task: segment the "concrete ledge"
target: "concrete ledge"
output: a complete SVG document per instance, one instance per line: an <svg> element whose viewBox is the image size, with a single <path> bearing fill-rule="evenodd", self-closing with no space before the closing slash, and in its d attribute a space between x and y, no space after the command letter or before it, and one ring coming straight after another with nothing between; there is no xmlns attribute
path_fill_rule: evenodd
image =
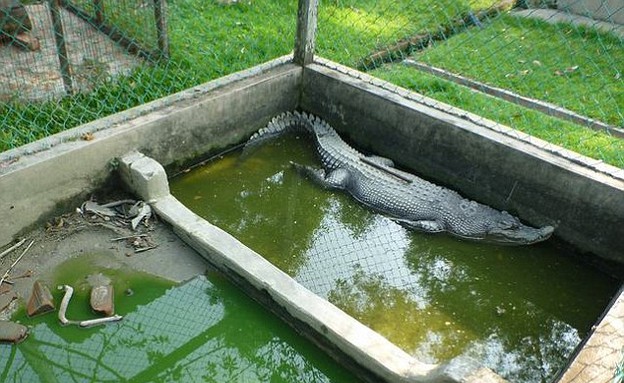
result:
<svg viewBox="0 0 624 383"><path fill-rule="evenodd" d="M557 0L557 8L567 12L572 12L581 15L587 16L593 19L598 19L608 21L612 23L624 24L624 5L621 0Z"/></svg>
<svg viewBox="0 0 624 383"><path fill-rule="evenodd" d="M116 165L113 159L132 150L142 150L167 166L178 167L189 161L200 159L207 154L238 143L266 123L274 115L297 107L302 70L299 66L289 63L290 57L285 57L242 72L201 85L153 102L81 126L16 149L0 153L0 227L0 244L8 243L19 233L35 223L64 212L104 185ZM80 140L81 135L88 132L94 136L90 141Z"/></svg>
<svg viewBox="0 0 624 383"><path fill-rule="evenodd" d="M564 10L544 9L527 9L525 10L515 10L511 12L511 15L529 18L536 18L552 24L563 23L569 23L576 26L584 26L593 28L604 33L610 33L624 40L624 22L619 24L613 22L602 21L582 15L585 12L577 13L579 14L570 13ZM624 5L620 7L620 12L624 20Z"/></svg>
<svg viewBox="0 0 624 383"><path fill-rule="evenodd" d="M169 188L165 178L151 175L165 173L160 164L134 151L121 158L119 170L122 178L128 186L141 185L136 191L143 200L151 201L152 207L162 219L171 224L177 234L214 266L235 280L246 291L256 298L259 293L267 294L271 301L270 309L289 322L297 329L306 328L304 335L321 347L329 350L334 357L338 355L338 359L348 366L355 363L354 372L366 381L407 382L505 382L490 370L479 366L469 358L457 358L444 365L425 364L413 358L383 337L354 319L327 301L314 294L223 230L209 223L189 210L174 197L161 193Z"/></svg>
<svg viewBox="0 0 624 383"><path fill-rule="evenodd" d="M564 149L528 135L364 74L318 58L316 63L307 66L304 72L301 108L322 117L361 148L392 159L399 164L426 178L460 191L464 195L502 210L508 210L534 226L552 225L556 227L555 236L591 255L592 260L620 265L624 264L624 238L621 234L621 225L624 214L624 170Z"/></svg>
<svg viewBox="0 0 624 383"><path fill-rule="evenodd" d="M624 349L624 290L621 290L611 306L607 311L583 346L574 357L569 367L557 382L562 383L615 382L614 373L618 364L622 361Z"/></svg>

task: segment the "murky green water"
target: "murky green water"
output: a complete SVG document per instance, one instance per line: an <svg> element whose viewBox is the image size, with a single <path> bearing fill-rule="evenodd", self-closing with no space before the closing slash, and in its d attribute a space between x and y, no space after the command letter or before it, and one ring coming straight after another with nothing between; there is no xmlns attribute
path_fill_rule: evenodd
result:
<svg viewBox="0 0 624 383"><path fill-rule="evenodd" d="M408 231L388 219L359 206L349 197L338 192L322 190L310 181L302 178L289 165L289 161L319 165L306 140L287 137L262 147L243 162L238 159L239 152L228 154L171 181L172 193L197 213L231 233L310 289L329 300L421 360L439 363L461 354L472 355L502 375L516 382L549 381L564 364L567 358L595 322L618 287L618 282L571 258L548 242L528 247L501 247L462 241L442 235L427 235Z"/></svg>
<svg viewBox="0 0 624 383"><path fill-rule="evenodd" d="M17 346L0 344L0 382L285 382L352 382L357 380L316 348L301 338L275 317L266 311L217 274L197 277L176 287L170 282L142 273L121 269L96 269L89 258L79 258L60 266L55 279L57 284L71 284L75 289L66 317L73 320L94 318L88 307L86 276L96 270L112 279L116 290L116 312L125 317L121 322L84 330L74 326L61 327L58 323L56 313L21 321L31 327L29 337ZM62 296L59 291L54 298L58 305Z"/></svg>

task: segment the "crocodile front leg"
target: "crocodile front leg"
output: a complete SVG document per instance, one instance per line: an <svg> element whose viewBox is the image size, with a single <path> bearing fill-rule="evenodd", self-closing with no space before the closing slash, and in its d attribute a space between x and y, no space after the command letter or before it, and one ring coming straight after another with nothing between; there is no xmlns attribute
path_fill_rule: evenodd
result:
<svg viewBox="0 0 624 383"><path fill-rule="evenodd" d="M444 225L435 220L419 220L415 221L406 219L392 218L392 220L405 227L416 230L429 233L437 233L445 231Z"/></svg>
<svg viewBox="0 0 624 383"><path fill-rule="evenodd" d="M341 168L328 172L320 168L316 168L291 162L291 165L301 174L309 178L323 187L329 189L346 189L350 179L351 173L347 169Z"/></svg>

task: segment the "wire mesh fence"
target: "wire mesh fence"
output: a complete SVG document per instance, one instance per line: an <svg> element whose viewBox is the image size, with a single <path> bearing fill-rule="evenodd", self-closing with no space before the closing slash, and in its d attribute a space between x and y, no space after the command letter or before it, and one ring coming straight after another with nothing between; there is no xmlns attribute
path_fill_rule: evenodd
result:
<svg viewBox="0 0 624 383"><path fill-rule="evenodd" d="M319 3L316 54L395 84L608 163L624 168L624 78L624 29L623 24L624 4L617 0L591 1L464 0L424 1L389 0L327 0ZM21 21L19 12L12 16L10 9L24 9L31 23L30 40L4 26L0 57L2 65L0 103L0 150L5 150L124 109L144 103L234 71L248 68L292 51L295 41L297 3L292 0L273 0L269 2L222 0L159 1L49 0L39 2L6 0L0 3L3 20Z"/></svg>
<svg viewBox="0 0 624 383"><path fill-rule="evenodd" d="M2 19L2 43L0 47L0 65L4 70L0 77L0 150L5 150L96 119L173 93L208 80L247 68L285 54L293 48L296 5L289 1L278 1L257 5L249 1L155 1L59 0L31 1L3 0L0 4ZM20 28L8 27L15 24Z"/></svg>
<svg viewBox="0 0 624 383"><path fill-rule="evenodd" d="M405 2L390 0L373 1L338 1L321 4L319 11L318 53L322 56L446 103L620 167L624 166L624 78L624 28L622 24L624 3L616 1L501 1L495 0L467 1Z"/></svg>

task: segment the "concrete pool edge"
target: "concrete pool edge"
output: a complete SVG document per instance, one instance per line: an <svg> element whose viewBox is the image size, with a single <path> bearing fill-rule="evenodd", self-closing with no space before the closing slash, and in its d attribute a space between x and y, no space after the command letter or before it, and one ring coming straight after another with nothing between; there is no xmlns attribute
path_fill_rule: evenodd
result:
<svg viewBox="0 0 624 383"><path fill-rule="evenodd" d="M303 93L299 108L320 116L359 148L393 159L396 163L429 180L447 186L470 198L502 210L506 210L535 226L550 225L556 227L555 236L585 255L587 260L620 277L624 276L624 237L619 234L619 228L624 212L624 170L598 160L592 159L516 130L330 61L318 58L303 72Z"/></svg>
<svg viewBox="0 0 624 383"><path fill-rule="evenodd" d="M205 83L172 95L59 133L27 145L0 153L0 214L4 219L0 221L0 244L5 245L35 225L64 212L109 182L116 163L112 160L131 150L142 150L167 166L184 163L239 142L266 123L274 115L297 107L302 68L291 63L291 56L285 56L256 67ZM91 133L89 140L80 139L84 133ZM272 95L268 97L259 98L258 94Z"/></svg>
<svg viewBox="0 0 624 383"><path fill-rule="evenodd" d="M331 109L341 99L332 97L318 102L327 102L324 108L308 109L310 102L300 100L302 71L320 73L319 65L345 74L352 84L342 86L356 88L364 84L369 88L381 89L393 94L393 103L404 97L411 103L439 106L435 101L358 72L324 61L304 69L291 63L288 58L276 61L184 91L180 94L72 129L52 138L54 145L47 140L39 141L31 145L0 154L0 210L4 219L0 224L0 244L9 243L27 225L33 225L61 210L58 203L65 203L61 208L76 208L69 201L79 194L85 196L103 186L111 174L113 159L131 150L142 150L166 166L181 159L189 159L198 154L237 143L278 113L298 108L317 113L326 118L335 116ZM624 170L606 166L597 161L564 150L554 145L542 148L533 146L534 150L552 153L563 152L555 158L567 165L571 164L589 177L596 172L601 173L614 171L620 186ZM494 123L491 129L509 129L508 140L513 141L517 139L535 143L540 141ZM263 105L245 104L246 110L240 110L240 104L258 96L265 97L260 101ZM96 131L94 141L80 140L81 132ZM618 210L623 207L617 205L622 199L621 194L604 207L615 206ZM233 93L244 98L239 102L232 97ZM481 125L489 125L485 119L479 119ZM257 92L248 90L255 86L261 89ZM357 113L370 117L370 111ZM587 199L592 196L591 190L586 190ZM349 118L348 109L341 112ZM324 110L331 110L327 115L322 114ZM581 206L579 210L592 208ZM184 117L187 112L193 116ZM462 118L455 115L454 120Z"/></svg>
<svg viewBox="0 0 624 383"><path fill-rule="evenodd" d="M487 368L479 366L475 361L464 357L456 358L445 364L437 365L423 363L412 357L382 336L365 326L324 299L314 294L233 237L192 212L170 194L166 172L158 162L138 152L132 152L120 158L119 172L124 183L141 198L149 202L160 218L170 224L178 236L218 269L234 279L246 291L254 290L267 295L271 303L268 308L276 305L279 310L272 310L295 328L307 328L312 332L302 334L324 349L330 345L356 364L355 373L365 380L395 382L493 382L505 382L502 378ZM331 355L336 356L335 350L328 350ZM338 359L344 359L341 354ZM371 376L362 371L368 371Z"/></svg>

